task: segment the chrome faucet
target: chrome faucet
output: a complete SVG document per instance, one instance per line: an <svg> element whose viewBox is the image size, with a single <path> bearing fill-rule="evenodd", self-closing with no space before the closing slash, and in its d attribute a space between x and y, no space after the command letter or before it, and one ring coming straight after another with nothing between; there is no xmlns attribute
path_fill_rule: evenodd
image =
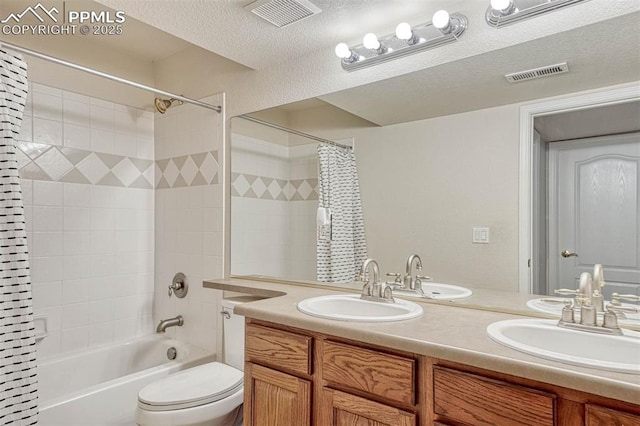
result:
<svg viewBox="0 0 640 426"><path fill-rule="evenodd" d="M596 281L594 291L594 281L589 273L583 272L580 277L579 290L572 290L561 289L555 293L564 294L576 294L575 302L570 299L556 299L550 298L542 300L548 303L560 303L564 304L558 326L578 330L602 334L623 335L622 331L618 325L618 317L628 313L639 313L639 308L622 306L620 299L635 301L640 300L640 297L633 295L619 295L615 292L612 296L612 301L599 310L597 305L604 304L600 290L604 284L602 265L596 264L594 270ZM580 321L576 322L574 308L580 307ZM604 312L602 324L598 325L598 314L600 310Z"/></svg>
<svg viewBox="0 0 640 426"><path fill-rule="evenodd" d="M167 319L161 320L158 325L156 329L157 334L158 333L163 333L165 332L167 328L177 326L183 326L184 322L183 317L180 315L176 316L178 317Z"/></svg>
<svg viewBox="0 0 640 426"><path fill-rule="evenodd" d="M372 269L372 274L370 274L362 289L361 299L368 300L377 302L394 303L392 292L393 286L401 286L400 284L390 283L380 283L380 271L378 263L375 260L368 258L363 263L359 281L365 281L365 276L367 275L368 269Z"/></svg>
<svg viewBox="0 0 640 426"><path fill-rule="evenodd" d="M601 290L605 285L603 269L601 264L595 264L594 269L593 276L587 272L583 272L580 276L578 290L565 289L565 288L554 290L554 294L565 295L575 295L575 307L590 306L595 309L596 313L605 311L604 300Z"/></svg>
<svg viewBox="0 0 640 426"><path fill-rule="evenodd" d="M415 292L424 298L424 293L422 289L422 280L430 281L432 279L430 277L421 275L417 275L417 271L421 271L423 267L421 259L418 254L412 254L407 258L406 268L406 272L403 278L403 289ZM412 271L414 262L416 266L416 274L415 277Z"/></svg>

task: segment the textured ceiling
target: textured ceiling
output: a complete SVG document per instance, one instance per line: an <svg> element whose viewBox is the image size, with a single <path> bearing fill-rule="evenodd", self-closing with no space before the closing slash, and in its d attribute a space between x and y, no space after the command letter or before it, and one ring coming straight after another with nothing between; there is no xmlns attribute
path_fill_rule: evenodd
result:
<svg viewBox="0 0 640 426"><path fill-rule="evenodd" d="M489 0L312 0L323 12L310 18L283 28L277 28L244 9L252 0L97 0L111 8L125 10L128 15L175 35L218 55L258 70L251 82L265 82L277 79L300 79L317 94L333 92L341 88L352 87L344 91L321 96L323 100L372 122L383 125L409 121L540 98L640 79L639 65L639 3L635 0L593 0L498 30L482 23ZM373 31L381 35L392 33L397 22L406 21L413 25L429 21L433 12L441 8L466 14L470 20L470 27L461 42L347 75L331 75L334 67L319 75L315 70L326 68L327 60L337 67L337 60L332 52L336 42L358 43L365 32ZM568 60L571 74L509 86L503 74L551 64ZM255 91L275 100L276 91L258 84ZM298 81L291 81L290 92L300 91ZM288 75L284 68L301 71L296 75Z"/></svg>
<svg viewBox="0 0 640 426"><path fill-rule="evenodd" d="M640 12L617 18L458 61L323 96L322 100L379 125L388 125L519 102L640 80ZM570 73L512 84L505 81L504 74L557 63L567 61Z"/></svg>
<svg viewBox="0 0 640 426"><path fill-rule="evenodd" d="M481 22L489 0L313 0L323 13L284 28L279 29L243 9L252 0L129 0L67 0L68 4L82 4L93 10L107 7L124 10L127 15L126 32L123 37L86 38L81 40L93 52L99 52L101 47L120 50L138 59L155 63L166 58L173 60L177 53L197 49L205 54L206 60L199 61L214 75L218 69L210 64L242 64L259 70L255 72L229 74L217 88L236 95L232 103L242 112L249 112L246 106L275 105L351 87L346 90L322 96L321 99L377 124L392 124L561 94L640 79L640 11L638 0L594 0L499 30L490 27ZM466 13L470 20L470 27L461 42L354 73L343 73L332 51L336 42L358 43L363 33L373 30L381 35L391 33L398 22L421 23L429 20L432 13L440 8ZM502 76L506 73L567 60L572 73L509 86ZM24 0L0 0L0 9L22 9ZM170 81L192 78L192 74L184 71ZM76 62L82 63L82 52L78 52ZM52 41L63 43L63 37Z"/></svg>
<svg viewBox="0 0 640 426"><path fill-rule="evenodd" d="M464 1L444 0L312 0L322 13L280 29L244 9L252 0L217 0L213 1L197 0L99 0L99 2L115 9L121 9L131 16L217 54L254 69L262 69L279 62L293 60L320 50L332 49L340 41L358 43L366 32L375 31L382 35L394 31L396 24L405 20L414 25L429 21L436 10L444 8L457 12L465 2L467 8L486 9L489 0L468 0Z"/></svg>

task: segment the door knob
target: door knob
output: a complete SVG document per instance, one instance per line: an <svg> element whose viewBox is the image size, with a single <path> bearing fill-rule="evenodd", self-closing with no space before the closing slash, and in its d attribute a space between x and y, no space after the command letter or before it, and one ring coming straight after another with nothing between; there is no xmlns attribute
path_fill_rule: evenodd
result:
<svg viewBox="0 0 640 426"><path fill-rule="evenodd" d="M569 250L564 250L561 252L561 256L565 258L574 257L578 257L578 254L574 252L570 252Z"/></svg>

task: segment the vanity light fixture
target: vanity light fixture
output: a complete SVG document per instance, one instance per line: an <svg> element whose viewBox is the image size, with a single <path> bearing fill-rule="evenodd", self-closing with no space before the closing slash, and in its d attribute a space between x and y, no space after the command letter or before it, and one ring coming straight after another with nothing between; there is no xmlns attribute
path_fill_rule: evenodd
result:
<svg viewBox="0 0 640 426"><path fill-rule="evenodd" d="M491 0L490 5L486 13L486 22L491 26L498 28L527 19L555 10L581 2L586 0Z"/></svg>
<svg viewBox="0 0 640 426"><path fill-rule="evenodd" d="M437 47L457 40L466 30L468 23L466 16L459 13L450 14L443 9L434 14L432 22L421 24L412 28L408 23L400 23L396 28L395 33L379 38L373 33L366 34L361 45L350 47L344 43L339 43L335 49L335 53L341 60L342 68L348 72L376 65L394 59Z"/></svg>

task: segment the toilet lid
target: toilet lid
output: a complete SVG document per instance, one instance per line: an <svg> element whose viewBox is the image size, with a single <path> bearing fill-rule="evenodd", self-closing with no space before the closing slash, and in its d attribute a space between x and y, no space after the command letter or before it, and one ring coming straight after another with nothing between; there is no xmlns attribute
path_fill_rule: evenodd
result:
<svg viewBox="0 0 640 426"><path fill-rule="evenodd" d="M222 400L241 389L243 384L243 372L225 364L217 362L212 362L174 373L162 379L145 386L139 393L138 398L139 404L142 408L153 411L161 411L194 407Z"/></svg>

